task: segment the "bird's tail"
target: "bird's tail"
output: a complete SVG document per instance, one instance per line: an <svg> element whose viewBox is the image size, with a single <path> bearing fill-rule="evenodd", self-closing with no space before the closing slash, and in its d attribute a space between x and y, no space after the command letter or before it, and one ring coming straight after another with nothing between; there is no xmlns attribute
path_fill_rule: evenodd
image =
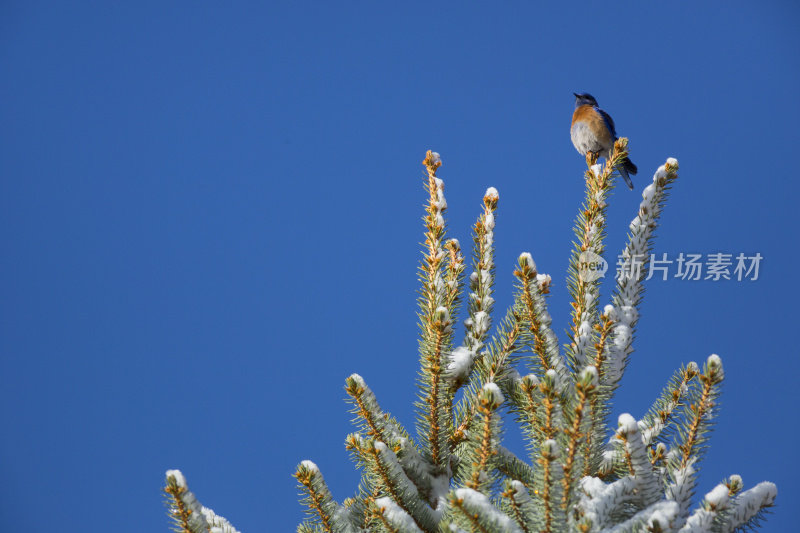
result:
<svg viewBox="0 0 800 533"><path fill-rule="evenodd" d="M628 186L632 191L634 188L632 181L629 174L635 175L638 171L637 166L630 161L631 160L626 158L622 164L618 168L618 170Z"/></svg>

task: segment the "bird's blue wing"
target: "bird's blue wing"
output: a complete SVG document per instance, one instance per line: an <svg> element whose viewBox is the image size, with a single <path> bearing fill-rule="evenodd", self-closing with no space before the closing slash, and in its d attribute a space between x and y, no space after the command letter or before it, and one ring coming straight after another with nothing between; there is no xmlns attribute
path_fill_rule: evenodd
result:
<svg viewBox="0 0 800 533"><path fill-rule="evenodd" d="M611 133L614 139L616 140L617 136L615 129L615 125L613 120L611 116L607 113L601 109L595 106L595 110L597 110L604 120L607 127Z"/></svg>

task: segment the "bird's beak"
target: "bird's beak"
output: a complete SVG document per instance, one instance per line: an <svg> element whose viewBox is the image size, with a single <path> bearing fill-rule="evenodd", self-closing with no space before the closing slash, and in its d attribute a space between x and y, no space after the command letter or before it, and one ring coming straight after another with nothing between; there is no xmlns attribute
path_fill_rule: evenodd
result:
<svg viewBox="0 0 800 533"><path fill-rule="evenodd" d="M573 93L573 94L577 99L578 95L577 93Z"/></svg>

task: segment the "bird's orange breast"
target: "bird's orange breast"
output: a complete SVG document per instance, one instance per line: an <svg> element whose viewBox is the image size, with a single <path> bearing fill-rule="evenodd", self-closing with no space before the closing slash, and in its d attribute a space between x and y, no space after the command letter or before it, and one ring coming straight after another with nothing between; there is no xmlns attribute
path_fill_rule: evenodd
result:
<svg viewBox="0 0 800 533"><path fill-rule="evenodd" d="M583 105L574 110L571 126L572 128L578 122L584 122L589 129L596 138L596 141L604 147L609 147L613 144L614 140L601 115L590 105Z"/></svg>

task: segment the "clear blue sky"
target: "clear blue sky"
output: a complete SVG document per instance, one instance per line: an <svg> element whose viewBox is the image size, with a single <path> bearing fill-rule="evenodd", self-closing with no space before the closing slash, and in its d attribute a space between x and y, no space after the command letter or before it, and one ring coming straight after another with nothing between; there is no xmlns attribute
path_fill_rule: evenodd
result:
<svg viewBox="0 0 800 533"><path fill-rule="evenodd" d="M560 3L560 7L533 7L522 1L480 10L447 3L332 3L130 2L4 2L0 9L0 236L2 244L0 298L0 529L40 532L111 528L119 532L167 531L160 490L166 468L181 468L199 499L246 532L291 530L302 516L291 473L302 458L317 461L339 501L353 493L359 477L342 444L353 428L344 402L343 379L353 371L363 375L385 407L412 428L416 370L415 272L422 233L422 156L429 147L442 153L451 235L466 243L485 187L496 186L501 195L496 227L499 311L509 305L514 261L525 250L555 279L551 308L559 334L566 325L565 273L573 220L581 198L584 162L571 145L568 130L574 91L589 91L611 112L639 167L635 193L618 188L609 207L609 252L619 250L645 184L669 155L678 158L682 168L656 241L656 252L762 253L758 282L649 282L633 357L615 408L640 417L678 365L719 352L727 373L721 412L697 489L700 497L726 475L740 473L748 487L766 478L779 484L778 507L763 531L789 531L797 490L798 389L797 288L800 260L797 237L800 50L800 10L794 2L661 3Z"/></svg>

